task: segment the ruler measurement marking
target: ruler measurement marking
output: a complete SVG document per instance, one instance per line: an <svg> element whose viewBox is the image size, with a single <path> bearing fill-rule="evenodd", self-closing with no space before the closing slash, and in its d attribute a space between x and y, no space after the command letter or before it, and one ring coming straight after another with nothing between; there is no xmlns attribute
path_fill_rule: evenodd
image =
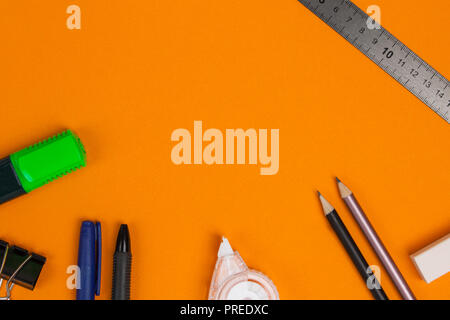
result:
<svg viewBox="0 0 450 320"><path fill-rule="evenodd" d="M367 57L371 60L425 104L442 117L449 123L450 98L449 81L418 56L404 44L384 28L372 30L368 28L367 23L369 16L349 0L298 0L317 16Z"/></svg>

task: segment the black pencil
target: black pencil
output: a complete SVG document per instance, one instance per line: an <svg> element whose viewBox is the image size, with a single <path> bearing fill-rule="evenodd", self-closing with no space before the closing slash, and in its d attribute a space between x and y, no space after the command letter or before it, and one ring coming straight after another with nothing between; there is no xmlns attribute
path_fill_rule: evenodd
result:
<svg viewBox="0 0 450 320"><path fill-rule="evenodd" d="M367 262L351 236L343 222L336 211L326 199L319 193L319 197L322 207L327 219L347 252L354 264L363 279L366 286L370 291L376 300L389 300L378 281L374 275Z"/></svg>

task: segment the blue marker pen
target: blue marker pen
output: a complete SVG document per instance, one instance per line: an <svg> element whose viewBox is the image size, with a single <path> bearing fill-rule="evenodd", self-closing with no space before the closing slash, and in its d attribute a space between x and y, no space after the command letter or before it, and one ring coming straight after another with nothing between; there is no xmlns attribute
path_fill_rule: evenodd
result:
<svg viewBox="0 0 450 320"><path fill-rule="evenodd" d="M95 300L95 296L100 296L101 270L101 253L102 249L101 234L101 225L98 221L95 225L92 221L84 221L82 224L80 234L78 260L78 265L80 270L79 279L80 288L77 289L76 300Z"/></svg>

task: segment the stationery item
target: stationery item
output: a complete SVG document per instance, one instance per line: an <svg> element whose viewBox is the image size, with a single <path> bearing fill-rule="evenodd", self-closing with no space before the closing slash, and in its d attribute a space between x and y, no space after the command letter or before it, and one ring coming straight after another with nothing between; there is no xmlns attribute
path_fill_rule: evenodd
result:
<svg viewBox="0 0 450 320"><path fill-rule="evenodd" d="M429 283L441 277L450 271L450 233L448 235L436 241L419 251L411 255L411 260L412 259L418 271L422 277L425 282Z"/></svg>
<svg viewBox="0 0 450 320"><path fill-rule="evenodd" d="M233 250L229 242L226 238L222 238L222 242L218 252L218 257L211 283L209 294L209 300L279 300L279 295L277 289L269 278L260 272L248 268L238 252Z"/></svg>
<svg viewBox="0 0 450 320"><path fill-rule="evenodd" d="M382 263L395 285L404 300L415 300L415 297L401 273L373 227L353 194L340 180L336 178L340 194L355 219Z"/></svg>
<svg viewBox="0 0 450 320"><path fill-rule="evenodd" d="M101 276L101 253L102 249L101 230L101 226L100 222L94 223L90 221L83 221L81 227L79 245L78 260L80 287L77 291L76 296L76 300L94 300L96 296L100 296Z"/></svg>
<svg viewBox="0 0 450 320"><path fill-rule="evenodd" d="M46 258L37 254L29 252L26 250L16 246L10 246L7 242L0 240L0 289L4 280L6 280L6 295L1 297L0 300L10 300L13 287L16 284L31 290L34 289L43 267L46 262Z"/></svg>
<svg viewBox="0 0 450 320"><path fill-rule="evenodd" d="M131 246L129 230L127 224L122 224L120 227L117 238L116 245L113 262L113 273L112 296L112 300L130 300L130 291L131 271L132 261Z"/></svg>
<svg viewBox="0 0 450 320"><path fill-rule="evenodd" d="M349 0L298 0L306 7L370 59L445 120L448 124L450 120L450 88L449 81L442 75L425 62L384 28L377 23L363 11ZM359 69L352 72L360 72Z"/></svg>
<svg viewBox="0 0 450 320"><path fill-rule="evenodd" d="M376 300L389 300L366 260L365 259L340 217L332 205L318 192L319 198L326 217L351 259L371 293Z"/></svg>
<svg viewBox="0 0 450 320"><path fill-rule="evenodd" d="M14 153L7 157L0 160L0 204L29 192L68 173L85 166L86 165L85 152L82 144L79 138L69 130L68 130Z"/></svg>

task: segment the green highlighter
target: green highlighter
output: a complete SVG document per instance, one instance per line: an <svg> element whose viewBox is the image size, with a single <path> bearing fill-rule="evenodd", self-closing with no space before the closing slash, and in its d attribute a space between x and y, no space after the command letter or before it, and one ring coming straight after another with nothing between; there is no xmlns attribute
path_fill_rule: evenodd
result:
<svg viewBox="0 0 450 320"><path fill-rule="evenodd" d="M80 168L86 166L86 154L83 146L78 136L69 130L63 132L10 155L0 160L0 204L24 194L28 193L54 180Z"/></svg>

